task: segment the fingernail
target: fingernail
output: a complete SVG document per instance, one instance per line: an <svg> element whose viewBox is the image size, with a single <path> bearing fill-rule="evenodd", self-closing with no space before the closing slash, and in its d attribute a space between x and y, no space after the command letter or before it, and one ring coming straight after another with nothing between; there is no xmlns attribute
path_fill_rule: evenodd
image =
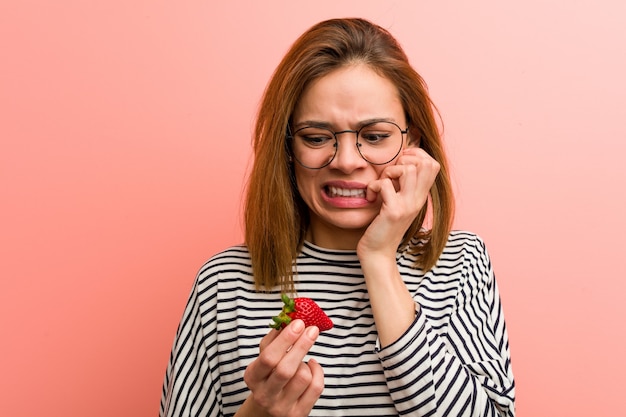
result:
<svg viewBox="0 0 626 417"><path fill-rule="evenodd" d="M319 330L317 326L309 326L306 330L306 335L312 339L316 339L319 334Z"/></svg>
<svg viewBox="0 0 626 417"><path fill-rule="evenodd" d="M304 328L304 324L302 320L294 320L291 326L293 331L297 333L301 333Z"/></svg>

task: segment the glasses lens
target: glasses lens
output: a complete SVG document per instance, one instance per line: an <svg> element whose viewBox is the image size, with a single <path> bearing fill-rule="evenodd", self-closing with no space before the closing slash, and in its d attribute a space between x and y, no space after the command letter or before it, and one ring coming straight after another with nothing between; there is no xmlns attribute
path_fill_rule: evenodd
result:
<svg viewBox="0 0 626 417"><path fill-rule="evenodd" d="M389 163L400 153L403 142L403 134L400 127L390 122L375 122L361 127L357 134L357 149L362 157L371 164L380 165ZM313 169L319 169L329 164L336 155L338 146L336 137L334 132L326 128L311 126L307 126L294 131L292 146L293 156L302 166ZM345 133L357 131L342 131L341 134Z"/></svg>
<svg viewBox="0 0 626 417"><path fill-rule="evenodd" d="M398 155L401 150L403 142L403 135L401 129L393 123L387 122L376 122L362 127L359 131L357 139L357 146L363 158L370 163L379 165L389 163Z"/></svg>
<svg viewBox="0 0 626 417"><path fill-rule="evenodd" d="M293 138L293 153L296 160L305 167L315 169L323 167L330 163L336 153L337 145L335 137L333 132L325 128L315 127L304 127L295 132Z"/></svg>

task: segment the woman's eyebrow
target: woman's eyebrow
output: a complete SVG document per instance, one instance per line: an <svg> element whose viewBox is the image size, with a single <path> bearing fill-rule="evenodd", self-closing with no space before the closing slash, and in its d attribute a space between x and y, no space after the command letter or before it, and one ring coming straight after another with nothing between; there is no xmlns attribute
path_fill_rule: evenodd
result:
<svg viewBox="0 0 626 417"><path fill-rule="evenodd" d="M293 125L294 130L304 127L316 127L325 128L331 130L334 128L333 124L325 121L315 120L306 120L297 123ZM368 124L380 122L388 122L397 123L394 118L382 117L378 118L372 118L359 121L355 126L356 129Z"/></svg>
<svg viewBox="0 0 626 417"><path fill-rule="evenodd" d="M380 118L374 118L368 119L361 121L356 126L361 127L367 124L375 123L380 122L386 122L397 123L395 119L393 118L388 118L382 117Z"/></svg>
<svg viewBox="0 0 626 417"><path fill-rule="evenodd" d="M293 128L296 130L300 128L307 127L315 127L326 128L332 130L332 124L328 122L315 120L306 120L294 124Z"/></svg>

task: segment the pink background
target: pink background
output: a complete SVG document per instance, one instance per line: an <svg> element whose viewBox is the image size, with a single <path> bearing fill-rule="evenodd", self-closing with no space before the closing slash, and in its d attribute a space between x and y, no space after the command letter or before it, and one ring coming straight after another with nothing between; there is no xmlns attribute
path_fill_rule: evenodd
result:
<svg viewBox="0 0 626 417"><path fill-rule="evenodd" d="M295 37L321 18L361 15L389 28L400 39L418 71L424 76L442 113L458 199L457 227L478 232L488 243L500 285L509 327L517 383L519 416L589 416L624 415L623 397L626 343L623 321L625 315L626 168L623 161L626 150L626 2L620 0L542 1L326 1L172 2L143 1L23 0L0 4L0 330L0 405L2 416L156 416L162 380L174 333L197 269L214 252L241 240L240 199L250 155L250 139L255 109L270 73Z"/></svg>

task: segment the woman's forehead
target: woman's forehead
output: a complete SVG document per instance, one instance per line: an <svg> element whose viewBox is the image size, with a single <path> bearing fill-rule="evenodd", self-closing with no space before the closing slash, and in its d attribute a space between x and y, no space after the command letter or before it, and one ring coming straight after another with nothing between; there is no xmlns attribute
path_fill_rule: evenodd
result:
<svg viewBox="0 0 626 417"><path fill-rule="evenodd" d="M352 126L382 119L402 123L404 118L404 110L396 87L391 80L383 77L366 65L353 65L335 70L311 83L304 91L297 103L292 119L294 124L300 124L313 121L328 124L334 126L348 124Z"/></svg>

